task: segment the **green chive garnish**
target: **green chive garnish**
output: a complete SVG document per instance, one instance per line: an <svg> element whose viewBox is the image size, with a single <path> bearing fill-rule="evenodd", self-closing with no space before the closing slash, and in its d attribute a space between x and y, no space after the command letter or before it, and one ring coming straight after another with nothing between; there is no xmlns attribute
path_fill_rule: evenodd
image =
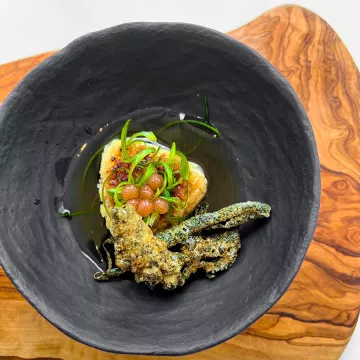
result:
<svg viewBox="0 0 360 360"><path fill-rule="evenodd" d="M181 178L186 179L184 180L189 180L190 173L190 169L188 161L186 157L182 152L178 151L177 152L181 159L180 168L180 174Z"/></svg>
<svg viewBox="0 0 360 360"><path fill-rule="evenodd" d="M172 187L174 183L174 179L172 170L169 164L167 163L161 163L161 164L164 168L167 179L167 183L170 188Z"/></svg>
<svg viewBox="0 0 360 360"><path fill-rule="evenodd" d="M164 196L160 196L160 198L161 198L169 202L169 203L173 203L177 205L183 205L183 203L176 197L170 197Z"/></svg>
<svg viewBox="0 0 360 360"><path fill-rule="evenodd" d="M126 145L128 147L133 143L134 139L143 137L153 141L157 141L157 138L153 132L149 131L150 132L144 131L142 131L134 134L127 140Z"/></svg>
<svg viewBox="0 0 360 360"><path fill-rule="evenodd" d="M129 173L128 177L129 181L134 182L133 176L133 172L140 162L146 157L150 154L156 152L156 149L154 148L146 148L135 155L132 159L131 163L132 163Z"/></svg>
<svg viewBox="0 0 360 360"><path fill-rule="evenodd" d="M112 171L106 178L103 183L102 185L101 194L101 200L107 213L110 218L111 216L109 210L106 203L105 196L105 186L108 181L110 178L114 173L114 171Z"/></svg>
<svg viewBox="0 0 360 360"><path fill-rule="evenodd" d="M138 182L137 182L139 186L144 186L153 174L154 174L155 170L155 167L151 162L147 167L145 172L141 178L140 178Z"/></svg>
<svg viewBox="0 0 360 360"><path fill-rule="evenodd" d="M129 125L130 125L131 119L128 119L122 129L121 134L121 148L122 160L125 162L131 162L131 160L127 152L127 133Z"/></svg>
<svg viewBox="0 0 360 360"><path fill-rule="evenodd" d="M218 129L204 122L203 122L196 120L180 120L168 124L164 126L158 131L157 130L157 135L158 135L168 128L178 124L183 124L188 123L201 127L203 127L213 132L218 136L222 135L221 134Z"/></svg>
<svg viewBox="0 0 360 360"><path fill-rule="evenodd" d="M101 152L104 148L106 146L102 146L101 148L96 151L90 159L86 166L83 176L82 181L82 191L84 188L85 182L87 174L92 163L95 159Z"/></svg>
<svg viewBox="0 0 360 360"><path fill-rule="evenodd" d="M177 143L173 142L171 147L170 152L167 163L170 165L171 169L173 169L174 162L176 153L176 144Z"/></svg>

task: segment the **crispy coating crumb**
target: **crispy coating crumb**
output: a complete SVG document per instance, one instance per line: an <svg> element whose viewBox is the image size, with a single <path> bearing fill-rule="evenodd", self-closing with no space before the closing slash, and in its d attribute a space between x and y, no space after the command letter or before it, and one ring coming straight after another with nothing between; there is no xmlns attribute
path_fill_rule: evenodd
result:
<svg viewBox="0 0 360 360"><path fill-rule="evenodd" d="M249 220L264 217L269 217L270 209L268 205L255 202L248 202L232 205L213 213L198 215L170 229L155 236L152 231L142 220L131 205L120 208L113 208L111 212L112 219L110 230L113 239L107 241L114 244L116 268L112 268L111 259L108 255L108 271L94 274L95 280L108 280L113 277L129 271L133 273L137 282L153 287L159 285L168 290L184 285L185 281L194 273L201 268L209 278L214 277L217 272L227 270L235 262L240 246L240 238L237 226ZM203 236L200 231L222 228L210 236ZM180 243L180 252L169 251L170 247Z"/></svg>
<svg viewBox="0 0 360 360"><path fill-rule="evenodd" d="M269 205L257 202L245 202L231 205L220 210L212 213L201 214L193 217L165 231L158 233L157 235L160 239L164 240L171 246L184 242L190 235L198 233L205 230L221 228L229 229L240 225L252 220L260 218L269 217L271 209Z"/></svg>

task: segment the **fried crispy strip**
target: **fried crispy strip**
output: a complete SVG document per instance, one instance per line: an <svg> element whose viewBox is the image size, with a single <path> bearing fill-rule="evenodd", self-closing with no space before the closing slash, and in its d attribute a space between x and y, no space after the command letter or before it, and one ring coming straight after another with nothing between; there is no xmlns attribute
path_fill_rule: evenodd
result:
<svg viewBox="0 0 360 360"><path fill-rule="evenodd" d="M192 273L194 273L199 269L203 269L208 277L210 278L214 277L217 272L226 270L232 266L237 257L238 251L241 246L239 233L237 229L232 229L207 237L203 237L199 235L189 237L185 243L181 247L181 252L188 257L188 260L185 267L182 272L183 272L184 279L188 279Z"/></svg>
<svg viewBox="0 0 360 360"><path fill-rule="evenodd" d="M159 239L154 235L149 227L136 212L133 207L128 205L121 208L113 208L111 211L112 218L110 232L114 239L115 263L119 275L129 271L135 275L135 280L140 283L144 283L151 287L160 284L166 289L173 289L179 285L183 285L185 281L182 275L181 271L187 257L183 254L169 251L165 242ZM112 270L108 268L107 272L95 274L95 280L109 280L113 275Z"/></svg>
<svg viewBox="0 0 360 360"><path fill-rule="evenodd" d="M245 223L251 220L269 217L271 209L269 205L257 202L245 202L231 205L220 210L212 213L203 214L195 216L165 231L158 233L157 237L167 242L169 247L182 243L187 240L189 236L202 232L200 231L220 228L224 228L228 229Z"/></svg>
<svg viewBox="0 0 360 360"><path fill-rule="evenodd" d="M173 289L184 284L189 277L199 269L203 269L209 278L214 277L216 273L227 269L235 262L240 245L240 238L237 229L227 230L205 237L200 234L200 230L206 230L221 226L236 226L251 219L269 216L270 208L267 204L253 203L246 203L242 204L236 204L213 213L200 215L188 220L171 230L160 234L171 234L162 239L154 235L151 230L142 220L133 207L127 205L122 208L112 208L111 234L113 238L106 241L114 245L115 253L115 262L116 268L112 268L111 258L107 251L108 267L107 272L99 272L94 275L94 279L104 281L129 271L133 273L137 282L144 283L149 286L162 285L164 289ZM180 252L175 252L168 250L169 246L180 244Z"/></svg>

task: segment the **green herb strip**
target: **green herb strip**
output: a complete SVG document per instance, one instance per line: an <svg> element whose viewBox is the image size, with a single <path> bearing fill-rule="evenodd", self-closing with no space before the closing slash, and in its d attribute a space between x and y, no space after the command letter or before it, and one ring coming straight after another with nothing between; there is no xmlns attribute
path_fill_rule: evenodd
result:
<svg viewBox="0 0 360 360"><path fill-rule="evenodd" d="M160 196L160 198L161 198L169 202L169 203L173 203L177 205L183 205L183 203L176 197Z"/></svg>
<svg viewBox="0 0 360 360"><path fill-rule="evenodd" d="M155 172L155 167L151 162L147 167L144 174L143 175L137 182L139 186L144 186L150 178Z"/></svg>
<svg viewBox="0 0 360 360"><path fill-rule="evenodd" d="M157 212L153 212L153 213L147 216L143 219L146 224L151 227L154 225L155 221L159 218L159 214Z"/></svg>
<svg viewBox="0 0 360 360"><path fill-rule="evenodd" d="M177 153L180 157L181 161L180 166L180 176L185 180L189 180L190 174L190 169L188 161L186 157L182 152L178 151L177 152Z"/></svg>
<svg viewBox="0 0 360 360"><path fill-rule="evenodd" d="M91 165L95 159L103 150L105 146L106 145L104 145L94 153L87 164L83 175L82 182L82 190L84 189L85 183L86 178Z"/></svg>
<svg viewBox="0 0 360 360"><path fill-rule="evenodd" d="M173 172L169 164L167 163L160 163L164 168L167 179L167 187L171 188L172 187L174 183L174 179Z"/></svg>
<svg viewBox="0 0 360 360"><path fill-rule="evenodd" d="M157 130L157 135L158 135L168 128L178 124L185 124L187 123L195 125L201 127L203 127L211 131L217 135L218 136L222 135L221 134L219 130L213 126L201 121L195 120L179 120L168 124L164 126L158 131Z"/></svg>
<svg viewBox="0 0 360 360"><path fill-rule="evenodd" d="M130 126L131 119L128 119L122 129L121 134L121 148L122 160L125 162L131 162L130 158L127 152L127 145L126 147L127 139L127 135L129 124Z"/></svg>
<svg viewBox="0 0 360 360"><path fill-rule="evenodd" d="M206 96L204 96L204 100L205 112L204 120L206 124L210 124L209 119L209 112L208 101Z"/></svg>
<svg viewBox="0 0 360 360"><path fill-rule="evenodd" d="M121 192L124 186L131 184L130 180L125 182L123 182L118 185L117 186L115 189L113 198L116 206L119 207L123 206L125 203L125 201L119 199L119 194L121 194Z"/></svg>
<svg viewBox="0 0 360 360"><path fill-rule="evenodd" d="M176 151L176 144L177 143L173 142L171 147L170 152L167 163L170 165L171 169L173 169L175 159Z"/></svg>
<svg viewBox="0 0 360 360"><path fill-rule="evenodd" d="M93 200L91 205L91 209L90 211L86 211L70 212L58 213L59 216L64 217L72 217L81 215L85 215L94 213L95 209L95 205L98 199L99 199L97 195L96 195Z"/></svg>
<svg viewBox="0 0 360 360"><path fill-rule="evenodd" d="M107 213L109 217L111 217L110 212L107 206L105 198L105 188L106 184L110 178L114 173L116 171L112 171L106 178L103 183L102 185L101 194L101 200Z"/></svg>
<svg viewBox="0 0 360 360"><path fill-rule="evenodd" d="M141 151L132 158L134 159L130 162L132 163L129 173L128 178L133 184L134 182L133 175L133 172L138 164L146 157L150 154L156 152L156 149L154 148L148 148Z"/></svg>
<svg viewBox="0 0 360 360"><path fill-rule="evenodd" d="M142 138L146 138L152 141L157 141L157 138L153 132L149 131L150 132L145 131L141 131L132 135L126 142L126 146L128 147L132 145L133 143L137 141L142 141L140 140L135 140L133 139L144 137Z"/></svg>
<svg viewBox="0 0 360 360"><path fill-rule="evenodd" d="M165 190L167 186L167 177L166 173L163 173L164 182L162 187L158 189L157 190L155 194L155 198L161 195Z"/></svg>

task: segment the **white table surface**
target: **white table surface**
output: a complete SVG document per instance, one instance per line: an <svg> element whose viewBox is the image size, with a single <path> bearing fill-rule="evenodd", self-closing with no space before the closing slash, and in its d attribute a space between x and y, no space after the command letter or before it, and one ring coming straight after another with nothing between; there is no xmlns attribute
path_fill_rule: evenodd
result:
<svg viewBox="0 0 360 360"><path fill-rule="evenodd" d="M138 21L174 21L194 23L212 28L224 32L238 27L245 24L269 9L284 4L286 0L148 0L0 0L0 32L1 36L0 51L0 64L51 50L60 49L79 36L94 31L125 22ZM334 28L348 48L359 68L360 66L360 0L301 0L292 2L312 10L321 16ZM340 360L360 360L360 326L357 326L354 335Z"/></svg>

